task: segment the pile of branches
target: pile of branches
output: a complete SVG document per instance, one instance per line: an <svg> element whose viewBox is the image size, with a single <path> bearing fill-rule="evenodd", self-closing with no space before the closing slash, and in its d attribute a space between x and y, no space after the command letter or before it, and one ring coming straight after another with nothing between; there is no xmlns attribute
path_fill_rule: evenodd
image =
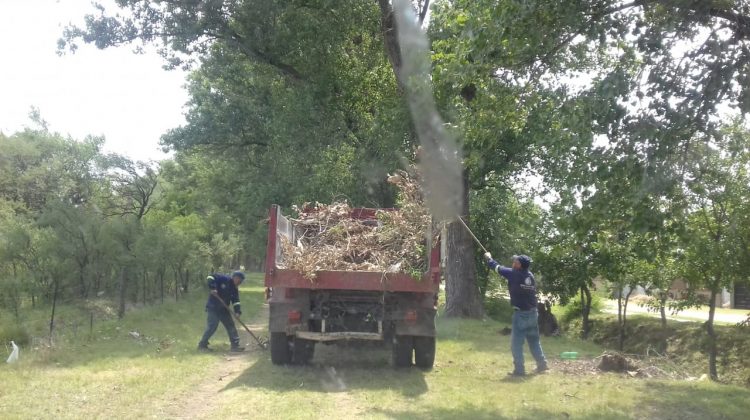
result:
<svg viewBox="0 0 750 420"><path fill-rule="evenodd" d="M283 267L299 271L308 279L314 280L317 271L330 270L391 272L407 273L418 279L427 268L428 232L432 231L434 235L430 243L436 243L438 229L431 229L431 217L425 205L417 176L413 173L400 171L388 177L388 182L399 188L398 209L377 211L374 219L366 220L351 218L352 209L346 201L329 204L306 203L300 208L294 207L300 217L290 219L297 233L295 244L283 237L281 242L284 256Z"/></svg>

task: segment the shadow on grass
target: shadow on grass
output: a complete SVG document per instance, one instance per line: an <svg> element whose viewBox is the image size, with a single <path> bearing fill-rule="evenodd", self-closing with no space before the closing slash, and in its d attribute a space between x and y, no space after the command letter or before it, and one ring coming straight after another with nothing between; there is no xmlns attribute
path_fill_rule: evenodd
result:
<svg viewBox="0 0 750 420"><path fill-rule="evenodd" d="M390 419L402 420L412 420L453 419L497 419L499 420L512 418L503 415L500 411L476 407L470 405L466 405L459 408L436 408L423 411L398 411L394 410L377 408L372 410L370 414L378 414L386 417ZM550 417L544 417L545 419Z"/></svg>
<svg viewBox="0 0 750 420"><path fill-rule="evenodd" d="M396 391L407 397L416 397L427 392L428 388L424 377L425 373L415 367L404 369L394 369L390 363L390 349L381 346L349 345L343 343L339 345L316 345L316 354L310 366L279 366L271 364L270 355L259 359L249 368L224 388L226 390L238 387L261 388L277 391L288 391L301 390L328 393L344 392L357 389L374 390L389 390Z"/></svg>
<svg viewBox="0 0 750 420"><path fill-rule="evenodd" d="M466 404L460 407L456 408L437 407L425 410L401 411L385 409L375 409L370 412L374 414L379 414L391 419L404 420L463 419L481 420L485 419L490 420L517 419L565 419L572 418L571 414L562 409L556 410L544 410L533 408L526 409L522 415L515 414L504 414L502 410L484 408ZM610 414L605 415L603 414L585 415L582 416L578 415L572 416L577 419L593 419L612 418Z"/></svg>

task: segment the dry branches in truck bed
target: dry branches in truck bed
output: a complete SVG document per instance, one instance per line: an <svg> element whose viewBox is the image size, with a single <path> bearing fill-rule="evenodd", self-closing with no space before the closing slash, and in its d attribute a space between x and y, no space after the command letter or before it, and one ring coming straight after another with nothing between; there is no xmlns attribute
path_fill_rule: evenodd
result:
<svg viewBox="0 0 750 420"><path fill-rule="evenodd" d="M407 171L401 171L388 177L388 182L399 187L399 208L376 210L374 218L368 219L352 218L352 208L345 202L337 202L327 205L319 203L307 203L300 208L294 208L300 215L295 219L290 219L296 231L296 240L293 244L285 237L281 238L284 268L300 271L307 279L314 280L316 271L327 270L397 272L407 273L418 279L427 268L428 243L436 243L436 237L427 243L429 231L436 235L439 229L431 229L431 217L423 201L418 179Z"/></svg>

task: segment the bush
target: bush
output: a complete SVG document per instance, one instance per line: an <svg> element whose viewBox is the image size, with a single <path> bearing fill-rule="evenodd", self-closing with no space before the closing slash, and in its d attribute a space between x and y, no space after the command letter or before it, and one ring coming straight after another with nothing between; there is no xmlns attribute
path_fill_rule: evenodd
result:
<svg viewBox="0 0 750 420"><path fill-rule="evenodd" d="M509 300L497 293L493 293L485 298L484 304L486 315L492 319L497 321L510 323L512 318L513 310L510 304Z"/></svg>
<svg viewBox="0 0 750 420"><path fill-rule="evenodd" d="M0 342L4 345L10 345L10 341L14 341L17 345L22 346L28 345L31 340L28 331L22 326L17 324L15 325L7 325L0 327Z"/></svg>
<svg viewBox="0 0 750 420"><path fill-rule="evenodd" d="M582 303L580 297L578 295L566 305L563 308L562 314L560 318L560 323L567 324L582 317ZM590 315L591 316L595 314L601 313L604 304L602 298L596 294L592 294L591 308Z"/></svg>

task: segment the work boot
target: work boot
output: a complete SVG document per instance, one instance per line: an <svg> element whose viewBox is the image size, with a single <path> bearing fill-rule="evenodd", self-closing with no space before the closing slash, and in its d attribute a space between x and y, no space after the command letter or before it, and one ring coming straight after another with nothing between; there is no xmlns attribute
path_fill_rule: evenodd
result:
<svg viewBox="0 0 750 420"><path fill-rule="evenodd" d="M241 346L237 345L239 346L232 346L230 350L232 352L241 352L245 351L245 347Z"/></svg>
<svg viewBox="0 0 750 420"><path fill-rule="evenodd" d="M536 368L536 373L541 374L549 370L549 368L547 364L543 364L545 365L541 365Z"/></svg>
<svg viewBox="0 0 750 420"><path fill-rule="evenodd" d="M213 352L213 349L210 348L206 345L201 345L199 344L197 348L198 351L201 352Z"/></svg>
<svg viewBox="0 0 750 420"><path fill-rule="evenodd" d="M525 375L525 373L524 372L520 372L512 371L507 374L507 376L512 377L524 377Z"/></svg>

